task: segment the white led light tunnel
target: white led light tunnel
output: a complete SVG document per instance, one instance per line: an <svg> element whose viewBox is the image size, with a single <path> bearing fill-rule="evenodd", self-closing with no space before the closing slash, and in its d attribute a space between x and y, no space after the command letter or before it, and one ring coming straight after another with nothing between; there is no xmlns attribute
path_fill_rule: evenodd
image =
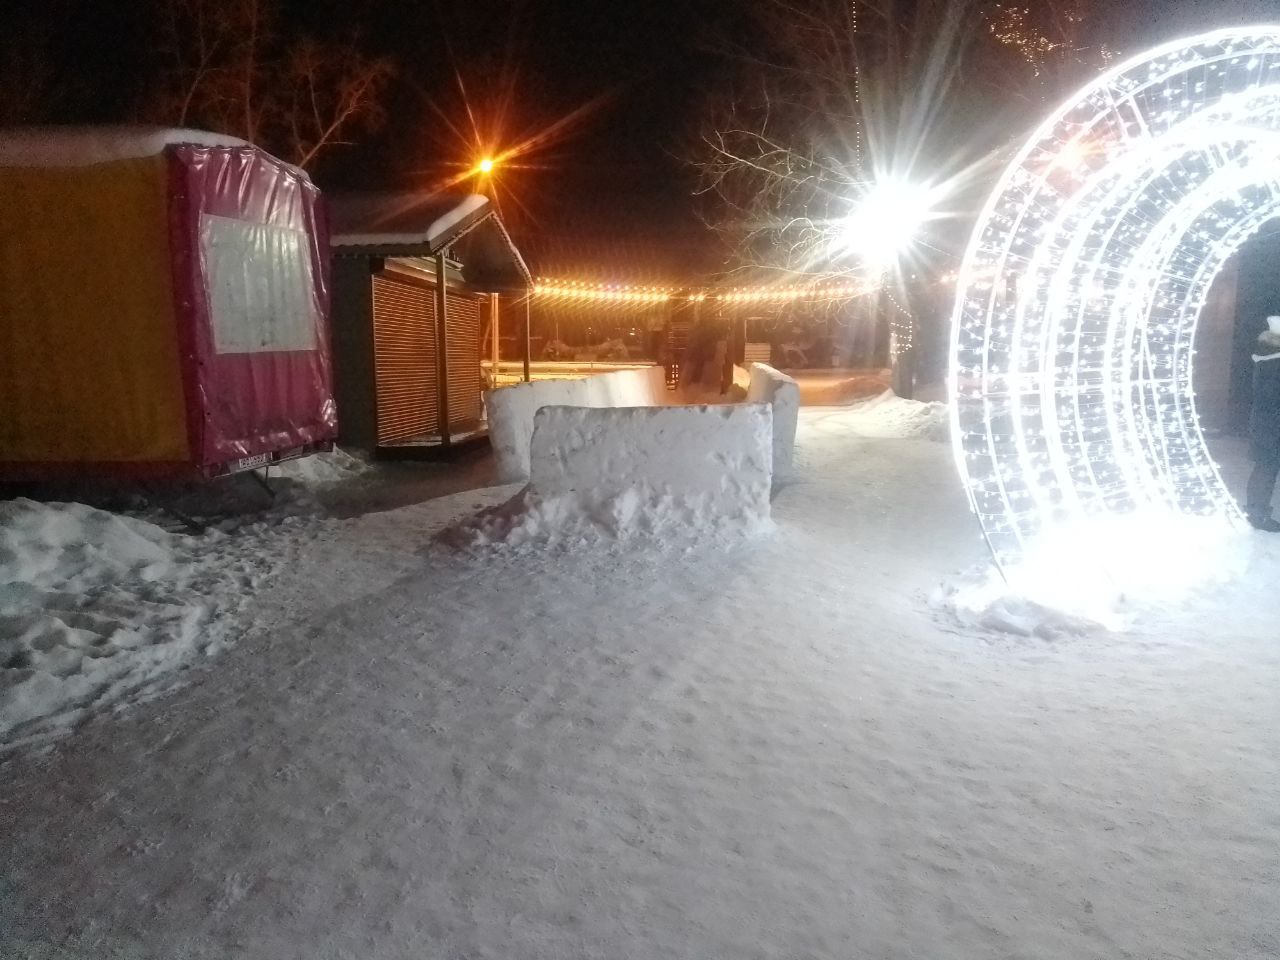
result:
<svg viewBox="0 0 1280 960"><path fill-rule="evenodd" d="M959 470L998 566L1008 573L1046 532L1133 514L1215 517L1236 523L1241 515L1205 445L1191 388L1196 324L1212 282L1232 253L1280 211L1280 26L1225 29L1156 48L1103 74L1040 125L1006 168L978 220L958 281L951 356L952 440Z"/></svg>

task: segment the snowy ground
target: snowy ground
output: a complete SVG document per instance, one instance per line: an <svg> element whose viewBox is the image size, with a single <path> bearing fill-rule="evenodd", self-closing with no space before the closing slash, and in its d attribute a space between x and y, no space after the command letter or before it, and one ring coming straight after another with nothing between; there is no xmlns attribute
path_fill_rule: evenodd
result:
<svg viewBox="0 0 1280 960"><path fill-rule="evenodd" d="M605 541L572 549L450 549L432 536L465 513L504 502L514 488L478 490L344 521L298 517L247 530L242 546L277 559L250 574L241 601L207 613L236 642L185 672L176 692L90 719L49 749L20 748L0 768L0 956L48 958L694 958L1259 958L1280 956L1280 542L1254 536L1249 573L1215 594L1137 613L1130 630L1029 638L963 625L933 603L940 585L984 558L931 408L880 407L802 411L797 481L774 498L775 533L723 550L682 543L639 551ZM217 580L234 561L200 554L207 578L180 597L201 607L229 593ZM112 590L142 589L126 576Z"/></svg>

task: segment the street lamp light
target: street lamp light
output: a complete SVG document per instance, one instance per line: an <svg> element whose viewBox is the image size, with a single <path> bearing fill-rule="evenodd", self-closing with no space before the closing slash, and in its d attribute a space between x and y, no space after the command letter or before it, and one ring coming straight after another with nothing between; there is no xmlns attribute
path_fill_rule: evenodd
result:
<svg viewBox="0 0 1280 960"><path fill-rule="evenodd" d="M832 252L837 255L853 254L876 272L882 272L893 266L914 241L921 227L932 216L933 190L920 185L890 178L873 183L862 196L855 201L849 213L837 223Z"/></svg>

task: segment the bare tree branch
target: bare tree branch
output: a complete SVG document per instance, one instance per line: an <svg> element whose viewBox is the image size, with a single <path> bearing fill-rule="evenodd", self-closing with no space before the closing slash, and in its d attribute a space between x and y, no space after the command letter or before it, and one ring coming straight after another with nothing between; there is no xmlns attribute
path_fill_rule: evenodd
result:
<svg viewBox="0 0 1280 960"><path fill-rule="evenodd" d="M1017 124L991 129L992 103L1007 103L1010 89L1038 103L1068 77L1106 61L1102 50L1087 48L1080 40L1092 0L1061 0L1026 8L982 0L753 0L759 42L749 50L729 48L721 51L736 69L727 87L708 96L702 127L691 150L704 217L727 244L730 267L755 273L818 277L848 273L851 264L830 261L831 231L878 176L918 177L957 174L992 150Z"/></svg>
<svg viewBox="0 0 1280 960"><path fill-rule="evenodd" d="M353 39L333 44L307 37L288 39L276 28L277 0L157 0L162 44L171 65L157 95L144 108L144 115L159 122L201 126L253 142L298 165L309 168L329 149L349 142L353 133L374 128L383 118L381 99L395 71L389 59L367 56Z"/></svg>

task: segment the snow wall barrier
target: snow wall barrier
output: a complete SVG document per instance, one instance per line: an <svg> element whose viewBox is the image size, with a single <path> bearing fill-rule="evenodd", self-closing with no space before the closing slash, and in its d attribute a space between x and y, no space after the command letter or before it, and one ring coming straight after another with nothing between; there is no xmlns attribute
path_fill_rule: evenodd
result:
<svg viewBox="0 0 1280 960"><path fill-rule="evenodd" d="M680 534L728 530L756 532L769 527L772 477L773 409L768 403L747 404L625 408L543 407L536 412L531 444L530 493L543 500L573 500L578 510L589 513L603 508L614 514L615 525L658 532L679 518Z"/></svg>
<svg viewBox="0 0 1280 960"><path fill-rule="evenodd" d="M664 405L667 395L664 369L658 365L640 370L624 370L600 374L577 380L539 381L500 387L485 392L490 438L497 463L498 479L501 483L517 482L530 477L530 446L535 424L535 416L540 408L551 406L596 408L615 407L650 407Z"/></svg>
<svg viewBox="0 0 1280 960"><path fill-rule="evenodd" d="M772 425L773 475L775 480L789 479L792 472L794 446L800 402L799 384L792 378L764 363L754 362L749 366L750 377L746 401L768 403L772 409Z"/></svg>

